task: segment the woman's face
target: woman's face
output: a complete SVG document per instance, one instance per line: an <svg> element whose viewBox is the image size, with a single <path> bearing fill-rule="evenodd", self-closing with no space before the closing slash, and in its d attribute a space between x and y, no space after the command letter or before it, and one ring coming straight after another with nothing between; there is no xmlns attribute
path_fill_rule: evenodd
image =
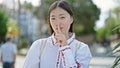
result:
<svg viewBox="0 0 120 68"><path fill-rule="evenodd" d="M71 16L70 15L68 12L61 8L58 7L56 8L50 12L50 23L55 33L57 33L58 29L60 29L63 34L65 34L69 32L70 25L71 25L73 21L73 17Z"/></svg>

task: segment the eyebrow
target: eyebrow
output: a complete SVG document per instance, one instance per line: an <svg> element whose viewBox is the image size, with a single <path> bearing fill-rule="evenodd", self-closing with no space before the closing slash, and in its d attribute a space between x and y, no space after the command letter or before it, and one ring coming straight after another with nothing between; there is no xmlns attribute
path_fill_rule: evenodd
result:
<svg viewBox="0 0 120 68"><path fill-rule="evenodd" d="M60 14L59 16L66 15L64 14ZM51 15L51 17L54 17L56 15Z"/></svg>

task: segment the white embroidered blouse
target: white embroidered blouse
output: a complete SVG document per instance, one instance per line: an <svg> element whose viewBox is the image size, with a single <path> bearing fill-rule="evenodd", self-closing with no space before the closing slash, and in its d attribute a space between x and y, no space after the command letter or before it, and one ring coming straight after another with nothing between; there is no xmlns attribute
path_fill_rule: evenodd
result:
<svg viewBox="0 0 120 68"><path fill-rule="evenodd" d="M73 32L73 34L67 41L68 45L61 47L60 46L58 43L57 44L53 34L52 36L51 36L47 38L47 40L45 44L45 46L41 55L41 58L39 58L40 56L40 50L41 44L43 39L40 39L34 42L30 48L27 55L24 63L23 68L89 68L89 64L92 56L91 55L88 45L84 44L84 43L79 41L75 39L75 35ZM79 47L75 47L78 46L78 42L79 43Z"/></svg>

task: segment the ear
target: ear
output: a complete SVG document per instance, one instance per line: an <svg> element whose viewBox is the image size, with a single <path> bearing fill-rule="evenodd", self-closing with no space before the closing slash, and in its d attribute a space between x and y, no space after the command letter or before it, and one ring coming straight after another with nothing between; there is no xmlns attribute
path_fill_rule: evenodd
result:
<svg viewBox="0 0 120 68"><path fill-rule="evenodd" d="M70 24L72 24L74 20L73 16L71 16L70 19Z"/></svg>

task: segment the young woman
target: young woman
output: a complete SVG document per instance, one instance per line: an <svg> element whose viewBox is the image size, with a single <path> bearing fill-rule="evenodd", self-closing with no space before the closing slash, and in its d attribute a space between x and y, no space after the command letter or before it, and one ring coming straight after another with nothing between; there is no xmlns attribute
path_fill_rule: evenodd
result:
<svg viewBox="0 0 120 68"><path fill-rule="evenodd" d="M84 43L79 41L75 39L75 34L72 29L73 25L74 17L69 5L66 1L56 1L50 6L49 11L49 22L51 30L51 34L53 34L49 37L44 39L40 39L34 42L31 47L26 57L25 62L23 68L89 68L90 58L91 60L91 54L88 45L84 44Z"/></svg>

